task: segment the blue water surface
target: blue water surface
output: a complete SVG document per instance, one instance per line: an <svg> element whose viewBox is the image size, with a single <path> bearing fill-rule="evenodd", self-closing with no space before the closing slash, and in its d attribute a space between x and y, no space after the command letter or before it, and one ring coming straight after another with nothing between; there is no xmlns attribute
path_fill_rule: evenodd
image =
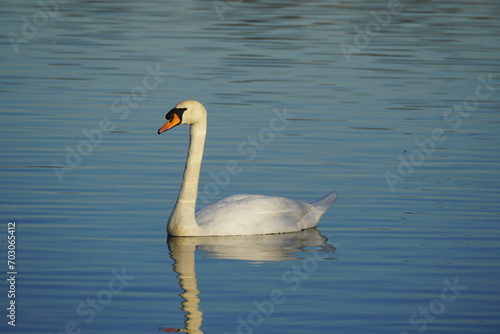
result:
<svg viewBox="0 0 500 334"><path fill-rule="evenodd" d="M500 119L499 114L500 38L500 5L497 0L463 1L278 1L29 1L7 0L2 2L0 65L0 180L1 256L0 327L2 333L165 333L169 328L191 333L347 333L351 334L500 333ZM248 193L283 196L310 202L335 189L340 196L316 229L284 235L212 238L167 238L165 226L178 194L188 146L188 126L180 126L158 137L157 132L170 108L184 99L197 99L207 107L209 127L199 189L199 206L231 194ZM8 237L15 235L15 258L9 269ZM228 164L238 165L238 172L228 175ZM15 323L7 309L15 301ZM15 231L7 226L15 221Z"/></svg>

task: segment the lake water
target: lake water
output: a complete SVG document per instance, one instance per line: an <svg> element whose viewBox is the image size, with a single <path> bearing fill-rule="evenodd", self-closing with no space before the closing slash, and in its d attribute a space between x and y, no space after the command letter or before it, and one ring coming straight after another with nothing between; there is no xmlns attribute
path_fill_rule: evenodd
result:
<svg viewBox="0 0 500 334"><path fill-rule="evenodd" d="M223 1L33 1L3 0L0 25L2 34L0 87L1 281L1 333L163 333L172 328L194 333L396 333L500 333L500 85L500 3L496 0L462 1ZM165 227L179 190L188 142L187 125L157 136L166 112L184 98L202 101L209 111L209 126L200 184L200 205L234 193L277 195L310 202L335 189L339 198L316 229L286 236L167 239ZM8 238L15 234L15 257L8 268ZM239 172L228 175L226 167L229 162L239 164Z"/></svg>

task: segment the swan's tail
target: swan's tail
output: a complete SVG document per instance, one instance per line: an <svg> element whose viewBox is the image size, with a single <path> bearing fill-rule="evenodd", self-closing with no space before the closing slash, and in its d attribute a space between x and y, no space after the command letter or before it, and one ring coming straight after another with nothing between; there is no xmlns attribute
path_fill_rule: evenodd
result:
<svg viewBox="0 0 500 334"><path fill-rule="evenodd" d="M337 193L334 191L321 198L309 204L315 208L315 210L312 210L308 213L299 221L298 226L302 229L306 229L316 227L322 215L332 206L335 201L337 197Z"/></svg>
<svg viewBox="0 0 500 334"><path fill-rule="evenodd" d="M332 192L317 200L311 203L310 204L314 206L321 214L322 215L323 214L333 205L337 198L337 194L334 190Z"/></svg>

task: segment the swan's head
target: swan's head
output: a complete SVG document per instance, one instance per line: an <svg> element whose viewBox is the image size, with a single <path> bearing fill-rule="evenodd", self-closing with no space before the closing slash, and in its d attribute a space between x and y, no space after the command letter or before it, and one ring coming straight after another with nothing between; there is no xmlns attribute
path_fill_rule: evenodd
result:
<svg viewBox="0 0 500 334"><path fill-rule="evenodd" d="M202 121L206 120L207 114L206 110L202 104L196 101L192 100L187 100L179 103L172 109L166 114L167 121L158 131L158 135L180 124L195 124Z"/></svg>

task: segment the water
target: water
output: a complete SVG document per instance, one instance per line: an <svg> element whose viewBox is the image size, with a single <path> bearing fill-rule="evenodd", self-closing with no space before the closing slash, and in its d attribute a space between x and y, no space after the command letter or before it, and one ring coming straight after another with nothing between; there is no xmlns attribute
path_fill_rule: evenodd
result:
<svg viewBox="0 0 500 334"><path fill-rule="evenodd" d="M498 117L500 9L498 1L421 1L331 2L251 1L117 2L72 0L57 6L29 1L3 1L2 8L0 169L2 237L1 331L7 333L157 333L165 328L188 329L193 333L498 333L500 326L499 148L500 121ZM318 229L297 235L256 237L172 239L166 242L165 224L177 196L187 147L188 127L179 127L158 137L165 113L176 103L186 98L202 101L209 111L209 128L199 194L206 202L236 193L256 193L312 201L335 189L340 199L321 221ZM7 222L16 221L16 298L7 297ZM16 327L8 326L7 307L12 299L16 301ZM242 169L228 179L222 177L230 161Z"/></svg>

